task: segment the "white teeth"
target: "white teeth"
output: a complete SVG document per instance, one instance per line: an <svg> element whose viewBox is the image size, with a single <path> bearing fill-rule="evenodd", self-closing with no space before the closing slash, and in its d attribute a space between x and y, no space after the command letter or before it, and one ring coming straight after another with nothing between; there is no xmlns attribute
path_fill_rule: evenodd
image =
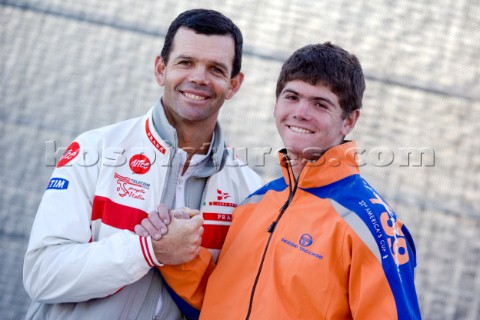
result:
<svg viewBox="0 0 480 320"><path fill-rule="evenodd" d="M204 97L189 93L185 92L184 91L184 95L188 98L193 100L202 101L200 100L205 100L206 98Z"/></svg>
<svg viewBox="0 0 480 320"><path fill-rule="evenodd" d="M305 129L297 127L291 126L288 127L293 131L297 133L304 134L309 134L313 133L312 131Z"/></svg>

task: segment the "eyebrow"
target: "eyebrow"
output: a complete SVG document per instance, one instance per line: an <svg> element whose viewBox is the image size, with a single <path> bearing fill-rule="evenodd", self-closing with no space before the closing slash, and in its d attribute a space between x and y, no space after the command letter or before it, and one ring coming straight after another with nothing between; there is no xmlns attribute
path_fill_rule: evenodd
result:
<svg viewBox="0 0 480 320"><path fill-rule="evenodd" d="M325 102L330 105L330 106L335 107L335 104L329 99L324 97L320 97L312 96L313 97L308 97L308 100L316 102L318 101ZM296 91L292 89L286 89L282 92L285 93L290 93L294 94L298 96L302 96L301 94Z"/></svg>

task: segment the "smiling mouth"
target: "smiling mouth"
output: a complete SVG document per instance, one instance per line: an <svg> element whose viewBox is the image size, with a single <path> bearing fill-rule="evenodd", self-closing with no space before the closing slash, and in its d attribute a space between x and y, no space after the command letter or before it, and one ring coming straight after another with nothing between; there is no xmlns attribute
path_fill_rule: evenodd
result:
<svg viewBox="0 0 480 320"><path fill-rule="evenodd" d="M312 134L315 132L306 129L293 126L287 126L289 129L296 133L303 134Z"/></svg>
<svg viewBox="0 0 480 320"><path fill-rule="evenodd" d="M197 101L202 101L207 99L207 97L196 95L191 93L183 92L183 95L189 99Z"/></svg>

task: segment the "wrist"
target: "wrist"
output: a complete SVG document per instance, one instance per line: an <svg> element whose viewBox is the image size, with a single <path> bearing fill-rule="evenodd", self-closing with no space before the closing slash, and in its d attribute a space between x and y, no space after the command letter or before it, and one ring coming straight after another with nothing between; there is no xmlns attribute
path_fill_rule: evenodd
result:
<svg viewBox="0 0 480 320"><path fill-rule="evenodd" d="M163 266L164 264L159 261L156 256L155 253L151 236L145 237L139 236L140 240L142 252L147 263L150 267L156 266L159 267Z"/></svg>

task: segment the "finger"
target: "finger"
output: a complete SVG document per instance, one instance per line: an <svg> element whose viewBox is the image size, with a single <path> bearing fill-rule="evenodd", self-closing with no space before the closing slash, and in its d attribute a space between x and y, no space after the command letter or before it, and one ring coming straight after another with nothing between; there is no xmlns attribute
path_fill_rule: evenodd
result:
<svg viewBox="0 0 480 320"><path fill-rule="evenodd" d="M168 226L169 225L171 221L171 217L169 208L165 205L164 204L160 204L157 208L157 211L161 220L163 221L166 226Z"/></svg>
<svg viewBox="0 0 480 320"><path fill-rule="evenodd" d="M199 231L198 232L198 237L196 242L194 243L198 246L201 246L202 242L202 238L203 240L202 236L204 231L203 227L200 227Z"/></svg>
<svg viewBox="0 0 480 320"><path fill-rule="evenodd" d="M135 234L140 235L138 236L148 237L149 235L148 231L140 224L139 224L134 227Z"/></svg>
<svg viewBox="0 0 480 320"><path fill-rule="evenodd" d="M199 234L197 238L193 243L197 246L201 246L202 240L202 236L200 235Z"/></svg>
<svg viewBox="0 0 480 320"><path fill-rule="evenodd" d="M199 215L199 210L193 209L186 207L181 207L183 208L178 208L171 211L174 213L174 217L177 218L182 219L180 218L187 219L188 219L196 215Z"/></svg>
<svg viewBox="0 0 480 320"><path fill-rule="evenodd" d="M182 211L179 209L175 209L171 211L171 215L175 218L178 219L187 219L189 218L187 214L186 214Z"/></svg>
<svg viewBox="0 0 480 320"><path fill-rule="evenodd" d="M162 235L161 234L153 225L148 218L146 218L142 220L141 224L152 238L156 240L160 240Z"/></svg>
<svg viewBox="0 0 480 320"><path fill-rule="evenodd" d="M200 253L200 246L194 251L192 259L197 257Z"/></svg>
<svg viewBox="0 0 480 320"><path fill-rule="evenodd" d="M149 214L148 219L153 226L156 230L157 233L158 231L161 235L165 235L167 232L167 228L164 222L161 218L158 212L154 212Z"/></svg>

